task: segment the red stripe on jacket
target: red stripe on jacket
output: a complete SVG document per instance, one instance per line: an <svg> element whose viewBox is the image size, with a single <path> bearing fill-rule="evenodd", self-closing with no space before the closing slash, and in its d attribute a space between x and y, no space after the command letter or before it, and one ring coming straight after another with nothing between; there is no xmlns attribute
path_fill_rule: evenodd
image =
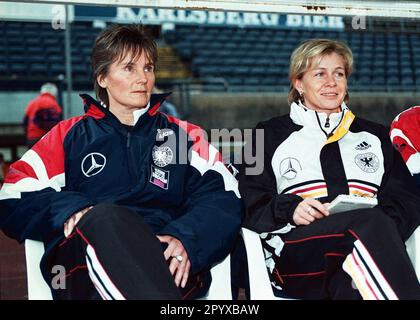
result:
<svg viewBox="0 0 420 320"><path fill-rule="evenodd" d="M95 104L91 103L87 109L85 117L86 116L90 116L96 119L102 119L104 116L105 118L105 113L98 107ZM88 104L87 103L87 102L84 98L83 101L84 105ZM70 118L69 120L71 120Z"/></svg>
<svg viewBox="0 0 420 320"><path fill-rule="evenodd" d="M78 122L83 119L87 117L86 115L83 116L75 117L61 122L55 127L45 136L37 143L33 146L32 150L38 154L42 160L46 169L49 180L56 175L64 173L64 161L65 157L63 143L66 136L69 130Z"/></svg>
<svg viewBox="0 0 420 320"><path fill-rule="evenodd" d="M170 123L174 123L184 130L193 142L193 150L197 152L199 156L208 162L209 160L209 144L204 136L203 131L200 127L190 123L186 121L181 120L166 114L164 114L167 118ZM219 153L215 161L222 161Z"/></svg>
<svg viewBox="0 0 420 320"><path fill-rule="evenodd" d="M37 178L36 174L32 167L27 163L25 161L19 160L18 161L12 164L9 169L5 178L4 182L7 183L15 183L24 178Z"/></svg>
<svg viewBox="0 0 420 320"><path fill-rule="evenodd" d="M31 148L40 157L45 168L49 179L60 174L64 173L64 161L65 155L64 153L63 142L69 130L78 122L86 117L86 115L77 117L62 121L53 128L40 140ZM12 164L5 180L6 183L15 183L25 178L33 178L37 179L36 167L33 167L34 163L29 164L24 161L20 160Z"/></svg>

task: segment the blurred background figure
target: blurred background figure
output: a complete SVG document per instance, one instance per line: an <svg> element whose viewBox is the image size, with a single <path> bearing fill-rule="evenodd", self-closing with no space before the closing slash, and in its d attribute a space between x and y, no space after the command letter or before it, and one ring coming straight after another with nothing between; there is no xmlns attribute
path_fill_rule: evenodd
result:
<svg viewBox="0 0 420 320"><path fill-rule="evenodd" d="M1 152L0 155L0 188L1 188L8 169L8 164L5 162L4 157L4 156Z"/></svg>
<svg viewBox="0 0 420 320"><path fill-rule="evenodd" d="M180 118L180 116L175 105L170 102L167 100L165 100L162 104L159 109L159 111L168 115L172 116L176 118ZM153 93L163 93L163 91L159 89L155 86L153 90Z"/></svg>
<svg viewBox="0 0 420 320"><path fill-rule="evenodd" d="M52 83L46 83L41 86L40 95L29 103L25 112L24 123L27 145L30 148L54 126L62 119L62 113L61 108L56 100L58 91L57 86Z"/></svg>
<svg viewBox="0 0 420 320"><path fill-rule="evenodd" d="M415 106L402 112L396 116L391 125L390 136L394 146L401 154L411 173L416 179L417 186L420 186L420 106Z"/></svg>

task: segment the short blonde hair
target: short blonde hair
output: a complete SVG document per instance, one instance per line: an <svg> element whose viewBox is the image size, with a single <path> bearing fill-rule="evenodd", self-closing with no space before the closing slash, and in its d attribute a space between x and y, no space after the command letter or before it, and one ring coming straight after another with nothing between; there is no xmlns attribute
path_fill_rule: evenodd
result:
<svg viewBox="0 0 420 320"><path fill-rule="evenodd" d="M311 66L315 57L321 58L326 55L333 53L336 53L342 57L344 61L346 78L349 77L353 69L353 55L351 50L347 45L342 42L328 39L312 39L302 42L293 52L290 59L289 76L290 86L288 100L289 104L296 102L300 99L300 95L293 85L296 79L301 79ZM344 101L348 102L349 96L347 92Z"/></svg>

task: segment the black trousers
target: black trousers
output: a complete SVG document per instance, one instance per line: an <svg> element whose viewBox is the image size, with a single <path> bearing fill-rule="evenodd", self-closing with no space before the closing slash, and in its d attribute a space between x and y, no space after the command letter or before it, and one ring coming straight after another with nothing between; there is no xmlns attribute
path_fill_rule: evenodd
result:
<svg viewBox="0 0 420 320"><path fill-rule="evenodd" d="M63 283L59 286L51 284L54 299L136 299L147 300L152 299L161 300L192 299L202 296L207 292L211 279L197 275L190 275L185 288L177 288L163 255L166 244L162 245L140 215L124 207L102 204L94 207L80 220L72 234L55 248L46 260L50 270L56 265L64 267L66 275Z"/></svg>
<svg viewBox="0 0 420 320"><path fill-rule="evenodd" d="M272 275L273 280L287 296L300 299L363 299L420 299L420 287L415 271L407 254L405 246L398 232L395 222L377 208L357 210L335 214L316 221L307 226L300 226L285 234L279 235L284 243L280 256L274 256L275 265ZM264 241L263 246L273 252L268 243Z"/></svg>

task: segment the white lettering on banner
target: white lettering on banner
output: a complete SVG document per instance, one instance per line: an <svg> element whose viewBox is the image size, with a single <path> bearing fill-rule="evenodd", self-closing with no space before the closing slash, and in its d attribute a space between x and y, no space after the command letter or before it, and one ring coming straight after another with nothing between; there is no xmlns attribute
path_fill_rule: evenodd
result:
<svg viewBox="0 0 420 320"><path fill-rule="evenodd" d="M306 27L325 28L344 29L344 22L342 17L337 16L313 16L291 15L287 15L286 22L286 26L293 27Z"/></svg>
<svg viewBox="0 0 420 320"><path fill-rule="evenodd" d="M279 22L279 15L277 14L260 14L260 18L263 25L270 26L278 26Z"/></svg>
<svg viewBox="0 0 420 320"><path fill-rule="evenodd" d="M208 23L213 24L224 24L225 22L225 13L223 12L215 12L211 11L209 12L208 13Z"/></svg>
<svg viewBox="0 0 420 320"><path fill-rule="evenodd" d="M193 10L195 11L191 11L189 22L191 22L201 24L205 24L207 20L207 15L205 11L201 11Z"/></svg>
<svg viewBox="0 0 420 320"><path fill-rule="evenodd" d="M184 10L178 10L176 11L177 13L177 21L185 21L187 20L186 16L187 17L186 11Z"/></svg>
<svg viewBox="0 0 420 320"><path fill-rule="evenodd" d="M210 24L241 26L269 26L274 27L279 26L294 27L344 29L344 22L342 17L336 16L329 16L289 15L283 16L278 14L238 12L205 11L199 10L184 10L162 9L144 8L138 9L138 13L131 8L117 7L116 20L127 22L127 21L157 24L168 22L173 23Z"/></svg>
<svg viewBox="0 0 420 320"><path fill-rule="evenodd" d="M303 26L306 27L312 27L312 17L310 16L303 16Z"/></svg>
<svg viewBox="0 0 420 320"><path fill-rule="evenodd" d="M175 10L171 9L164 9L162 10L158 10L158 19L159 21L172 22L177 22L178 20L177 16L175 14Z"/></svg>
<svg viewBox="0 0 420 320"><path fill-rule="evenodd" d="M227 12L227 16L226 23L232 25L243 25L243 22L238 12Z"/></svg>
<svg viewBox="0 0 420 320"><path fill-rule="evenodd" d="M313 26L316 27L327 27L327 24L323 16L314 16L313 19Z"/></svg>
<svg viewBox="0 0 420 320"><path fill-rule="evenodd" d="M117 13L116 17L118 20L135 21L136 21L137 17L135 13L132 9L128 8L118 7L117 9Z"/></svg>
<svg viewBox="0 0 420 320"><path fill-rule="evenodd" d="M298 15L287 15L286 22L286 26L293 27L300 27L301 25L302 16Z"/></svg>
<svg viewBox="0 0 420 320"><path fill-rule="evenodd" d="M261 25L261 23L259 19L259 14L255 13L244 13L243 16L243 24L246 25Z"/></svg>
<svg viewBox="0 0 420 320"><path fill-rule="evenodd" d="M140 9L138 15L138 19L143 22L160 22L159 18L158 20L158 15L155 9ZM158 11L160 11L159 9Z"/></svg>
<svg viewBox="0 0 420 320"><path fill-rule="evenodd" d="M345 26L344 25L343 17L335 16L328 16L328 27L333 28L337 28L344 29Z"/></svg>

